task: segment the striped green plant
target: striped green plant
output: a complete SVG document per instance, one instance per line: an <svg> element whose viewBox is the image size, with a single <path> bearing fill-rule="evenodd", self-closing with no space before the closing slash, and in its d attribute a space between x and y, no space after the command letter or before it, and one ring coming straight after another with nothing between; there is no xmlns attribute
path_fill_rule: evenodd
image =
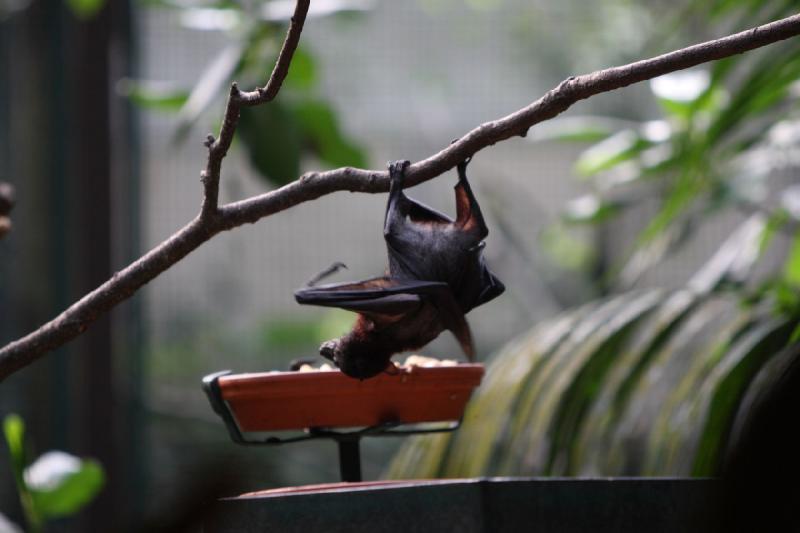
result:
<svg viewBox="0 0 800 533"><path fill-rule="evenodd" d="M763 216L755 215L738 229L684 289L672 291L654 290L633 291L583 306L539 325L506 346L490 360L484 381L467 409L462 427L457 432L410 439L395 457L387 472L390 478L469 477L488 475L681 475L704 476L716 474L735 431L757 397L780 374L779 369L800 351L793 334L800 323L800 316L776 312L769 294L744 306L736 287L756 260L755 250L767 225Z"/></svg>

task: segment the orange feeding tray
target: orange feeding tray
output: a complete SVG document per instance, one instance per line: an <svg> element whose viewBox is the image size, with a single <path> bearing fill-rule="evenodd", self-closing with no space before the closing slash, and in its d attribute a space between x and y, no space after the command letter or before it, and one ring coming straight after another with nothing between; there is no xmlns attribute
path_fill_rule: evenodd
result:
<svg viewBox="0 0 800 533"><path fill-rule="evenodd" d="M396 425L460 420L471 393L480 383L484 370L481 364L461 364L452 366L422 367L400 367L394 375L385 374L363 381L351 378L338 371L281 372L243 374L215 374L205 379L207 393L211 387L217 388L219 400L225 403L217 407L228 409L240 432L256 432L322 428L360 427L388 424Z"/></svg>
<svg viewBox="0 0 800 533"><path fill-rule="evenodd" d="M242 444L280 444L316 438L331 438L339 445L340 472L343 481L361 481L359 441L364 435L383 436L448 431L458 428L466 404L474 388L480 384L484 371L481 364L460 364L451 366L417 367L398 367L396 373L385 374L363 381L351 378L338 371L278 372L243 374L231 374L227 371L209 375L203 381L204 388L215 411L222 417L233 441ZM244 437L246 433L270 432L304 429L303 435L286 438L272 436L259 440ZM421 423L451 422L447 426L420 427ZM393 428L411 424L411 429L399 430Z"/></svg>

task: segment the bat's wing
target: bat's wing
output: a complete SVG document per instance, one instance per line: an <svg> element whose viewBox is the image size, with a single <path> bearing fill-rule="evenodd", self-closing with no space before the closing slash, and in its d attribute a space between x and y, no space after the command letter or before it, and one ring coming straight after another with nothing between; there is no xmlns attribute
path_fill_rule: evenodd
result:
<svg viewBox="0 0 800 533"><path fill-rule="evenodd" d="M350 282L320 285L300 289L295 292L295 298L298 303L302 304L341 308L351 311L362 313L374 320L382 322L389 318L404 314L418 308L421 302L420 296L414 293L414 283L401 283L386 277L380 277L357 282Z"/></svg>
<svg viewBox="0 0 800 533"><path fill-rule="evenodd" d="M471 333L463 313L453 297L450 287L445 282L431 282L411 280L398 280L386 277L380 277L353 283L337 283L301 288L294 293L297 303L341 308L364 314L379 325L396 321L405 314L418 309L424 296L437 307L443 326L455 335L468 358L473 361L474 351Z"/></svg>
<svg viewBox="0 0 800 533"><path fill-rule="evenodd" d="M407 203L406 207L409 218L414 222L433 224L452 224L453 220L446 215L426 205L406 196L405 199Z"/></svg>

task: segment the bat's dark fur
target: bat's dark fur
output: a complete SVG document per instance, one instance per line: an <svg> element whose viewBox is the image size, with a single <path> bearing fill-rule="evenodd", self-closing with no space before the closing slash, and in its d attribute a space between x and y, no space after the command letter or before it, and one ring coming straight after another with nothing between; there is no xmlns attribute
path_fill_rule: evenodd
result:
<svg viewBox="0 0 800 533"><path fill-rule="evenodd" d="M295 292L298 303L344 308L360 314L351 332L340 338L328 341L321 346L320 354L333 361L346 375L361 379L369 378L385 370L393 354L422 347L434 339L446 328L454 333L469 360L475 358L470 330L464 315L472 309L503 293L504 286L486 267L482 253L488 230L466 177L468 160L458 165L459 182L455 187L457 215L455 221L442 214L407 197L402 190L404 174L409 161L397 161L389 165L391 183L384 225L384 235L388 249L389 267L386 275L359 282L315 285L322 277L336 270L336 265L315 278L305 287Z"/></svg>

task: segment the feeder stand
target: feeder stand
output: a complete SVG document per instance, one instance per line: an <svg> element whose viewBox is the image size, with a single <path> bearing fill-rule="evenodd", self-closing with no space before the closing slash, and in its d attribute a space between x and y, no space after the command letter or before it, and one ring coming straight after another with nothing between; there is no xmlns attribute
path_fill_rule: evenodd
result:
<svg viewBox="0 0 800 533"><path fill-rule="evenodd" d="M457 419L443 424L441 420L422 419L418 416L404 416L403 405L389 411L395 412L396 416L391 418L383 415L375 419L376 423L353 430L336 430L335 427L353 427L358 424L340 422L327 426L298 427L288 428L281 426L280 430L289 429L302 430L303 434L286 437L271 436L258 438L247 438L244 433L255 431L273 431L269 423L258 423L254 429L252 423L242 431L242 414L237 412L235 400L226 394L220 378L235 379L240 376L247 380L257 375L233 375L228 370L206 376L203 380L203 388L215 412L222 418L231 438L235 443L243 445L279 445L315 439L330 439L336 441L338 446L341 480L345 482L356 482L362 480L360 453L360 439L365 436L381 437L394 436L402 436L453 431L459 427L461 422L460 413ZM481 366L476 382L474 378L465 395L463 393L441 396L443 391L448 395L446 387L441 387L435 391L446 401L454 400L461 403L455 409L461 413L471 390L479 381L483 371ZM263 374L263 379L250 388L257 393L270 389L270 378L275 378L275 374ZM353 380L336 372L319 372L326 375L324 379L333 379L342 382L344 387L353 387ZM376 403L365 396L359 402L368 407ZM298 374L305 379L311 377L297 372L277 374ZM410 400L413 400L414 389L408 391ZM427 370L435 369L420 369L417 373ZM481 365L462 365L477 367ZM399 403L404 402L401 395Z"/></svg>

